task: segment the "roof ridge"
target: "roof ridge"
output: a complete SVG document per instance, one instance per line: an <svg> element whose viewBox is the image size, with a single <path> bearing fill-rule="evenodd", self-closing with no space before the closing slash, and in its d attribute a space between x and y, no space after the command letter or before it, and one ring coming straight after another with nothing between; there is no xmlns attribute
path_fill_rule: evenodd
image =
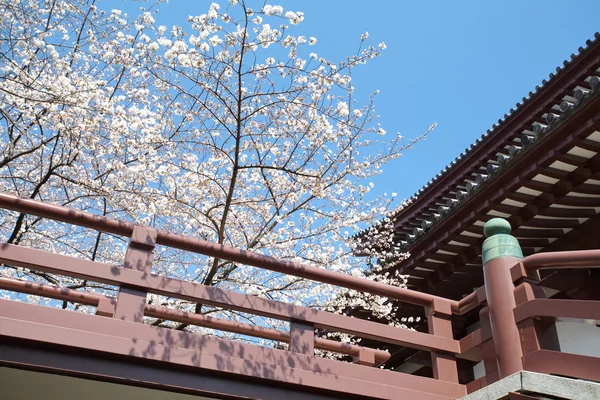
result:
<svg viewBox="0 0 600 400"><path fill-rule="evenodd" d="M489 137L497 133L510 120L515 117L519 110L530 103L540 91L556 80L563 72L570 65L582 55L591 49L591 45L600 43L600 32L596 32L592 39L586 40L585 47L579 47L576 53L572 53L569 59L564 60L561 66L556 67L555 72L549 73L548 78L542 79L541 85L536 85L535 89L529 92L527 96L522 98L522 102L517 102L516 106L495 123L472 144L467 148L448 165L431 179L419 190L406 200L409 204L406 206L400 206L394 209L381 220L353 235L354 239L365 235L372 227L377 225L387 218L397 219L404 212L410 208L410 204L417 200L435 184L442 178L452 171L464 162L466 158L483 145ZM542 128L542 130L547 130L551 124Z"/></svg>

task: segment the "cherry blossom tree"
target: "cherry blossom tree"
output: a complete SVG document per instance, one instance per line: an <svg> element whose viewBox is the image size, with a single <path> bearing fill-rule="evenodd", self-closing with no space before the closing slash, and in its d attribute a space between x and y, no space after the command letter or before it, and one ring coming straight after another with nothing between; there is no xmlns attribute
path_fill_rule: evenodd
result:
<svg viewBox="0 0 600 400"><path fill-rule="evenodd" d="M305 14L262 2L238 1L211 4L208 10L198 10L179 26L161 26L158 4L143 3L138 16L104 8L99 0L34 0L18 2L0 0L0 191L85 210L282 258L364 277L365 257L357 257L350 234L379 220L389 229L376 229L358 246L378 271L390 257L407 257L395 249L388 213L393 197L372 197L370 178L382 172L384 166L430 132L406 141L399 135L387 134L374 110L375 91L366 99L356 97L352 72L380 56L386 44L369 45L367 33L357 40L356 52L340 61L331 61L314 51L317 38L301 34ZM390 323L399 324L387 300L348 291L223 260L158 247L153 268L156 273L269 298L341 312L349 306L367 308ZM2 210L0 228L4 241L106 262L122 263L126 239ZM107 286L4 266L2 274L89 290L111 291ZM151 302L263 324L278 323L153 295ZM370 272L368 278L403 286L404 277ZM153 324L170 325L168 321L149 320ZM179 329L196 329L180 325Z"/></svg>

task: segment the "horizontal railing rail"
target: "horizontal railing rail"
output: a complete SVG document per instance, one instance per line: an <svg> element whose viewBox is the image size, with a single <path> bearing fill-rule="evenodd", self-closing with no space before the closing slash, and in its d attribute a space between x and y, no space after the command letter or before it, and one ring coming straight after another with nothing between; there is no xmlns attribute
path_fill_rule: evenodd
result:
<svg viewBox="0 0 600 400"><path fill-rule="evenodd" d="M600 381L600 358L549 350L537 350L527 354L523 358L523 365L526 370L535 372L589 380L592 381Z"/></svg>
<svg viewBox="0 0 600 400"><path fill-rule="evenodd" d="M534 254L527 257L521 261L526 271L533 271L543 269L562 269L585 268L600 268L600 250L576 250L574 251L568 251L541 253Z"/></svg>
<svg viewBox="0 0 600 400"><path fill-rule="evenodd" d="M299 321L313 324L317 328L346 333L386 343L396 344L428 351L443 351L451 353L459 353L459 344L455 340L360 319L262 298L159 275L154 275L132 269L127 269L112 265L65 256L4 243L0 245L0 262L44 272L58 274L112 285L146 289L151 293L215 306L261 316L288 321Z"/></svg>
<svg viewBox="0 0 600 400"><path fill-rule="evenodd" d="M248 324L230 320L172 309L166 307L147 304L144 310L144 316L183 323L270 340L286 343L290 343L290 332ZM108 316L113 316L116 299L108 296L28 281L4 277L0 277L0 289L77 303L99 308L97 314ZM384 351L316 337L314 342L315 348L319 349L352 356L362 360L373 360L376 367L389 359L390 353ZM101 309L103 303L108 305Z"/></svg>
<svg viewBox="0 0 600 400"><path fill-rule="evenodd" d="M486 301L485 287L482 286L473 292L458 301L457 308L458 309L454 310L454 314L461 315L465 314L470 311L476 308L482 304Z"/></svg>
<svg viewBox="0 0 600 400"><path fill-rule="evenodd" d="M289 344L289 352L314 358L314 348L352 356L355 364L378 366L391 359L388 352L368 347L334 341L315 335L315 329L344 333L375 341L429 352L437 392L447 385L458 393L476 390L506 376L521 368L535 369L546 360L560 360L554 323L557 318L581 319L600 322L600 301L546 299L541 288L537 286L540 269L587 268L600 268L600 250L535 254L518 261L518 252L512 253L518 243L505 254L494 249L495 242L504 247L511 226L494 221L486 235L504 234L503 240L486 242L489 250L484 257L484 285L459 301L380 283L301 263L281 260L260 254L89 213L0 193L0 207L20 212L127 237L131 239L123 264L114 265L67 256L0 242L0 264L111 285L119 290L115 297L0 276L1 289L96 307L96 315L138 323L143 322L145 317L214 329ZM424 307L428 329L427 333L387 325L372 321L290 304L152 273L153 250L157 244L376 295ZM146 303L148 293L284 321L291 323L289 331L260 326ZM454 339L451 316L469 313L479 309L480 328L461 338ZM485 375L464 385L459 384L457 358L485 363ZM564 354L565 360L579 360L586 365L600 365L595 358ZM501 327L496 321L509 321L512 315L515 321ZM577 376L587 378L597 375L583 372ZM560 372L566 369L555 367Z"/></svg>
<svg viewBox="0 0 600 400"><path fill-rule="evenodd" d="M547 299L538 271L545 269L592 269L600 267L600 250L579 250L535 254L525 258L511 267L510 274L515 284L514 291L516 306L513 310L514 319L519 329L523 352L523 368L537 373L555 374L577 378L600 381L600 358L561 351L556 321L564 321L590 323L596 325L600 323L600 301L571 299Z"/></svg>
<svg viewBox="0 0 600 400"><path fill-rule="evenodd" d="M425 293L384 284L361 278L316 267L306 264L282 260L250 251L244 250L221 244L214 243L188 236L181 235L157 229L156 244L197 253L303 278L385 297L412 304L430 307L434 301L440 304L446 302L453 312L459 312L459 306L457 301ZM118 235L130 237L134 232L135 224L108 217L98 215L61 206L49 204L34 200L22 198L4 193L0 193L0 207L11 210L47 218Z"/></svg>
<svg viewBox="0 0 600 400"><path fill-rule="evenodd" d="M514 310L515 318L515 322L519 323L528 318L535 317L545 317L561 319L586 320L590 323L600 324L600 301L582 300L566 299L568 300L558 299L534 299L525 302L517 306Z"/></svg>
<svg viewBox="0 0 600 400"><path fill-rule="evenodd" d="M111 218L0 193L0 207L7 209L131 238L123 265L110 265L17 246L5 243L0 245L0 262L13 266L117 286L119 292L116 298L97 297L78 294L49 286L25 287L23 283L4 281L0 283L22 291L33 290L36 294L86 304L94 303L97 307L97 314L134 322L143 322L144 316L211 328L289 344L289 351L313 356L314 348L352 356L355 363L374 366L384 363L391 356L387 352L365 347L345 344L315 336L315 329L344 333L379 342L431 352L434 380L453 384L461 393L455 357L460 353L460 343L452 337L451 314L465 312L476 306L470 298L465 301L461 310L458 301L376 282L301 263L286 261L248 251L130 223ZM425 333L352 317L289 304L160 275L153 274L151 270L154 246L160 245L201 254L367 293L425 307L429 332ZM148 293L180 299L191 302L291 322L289 332L246 324L147 304L146 297ZM482 300L480 295L473 300Z"/></svg>

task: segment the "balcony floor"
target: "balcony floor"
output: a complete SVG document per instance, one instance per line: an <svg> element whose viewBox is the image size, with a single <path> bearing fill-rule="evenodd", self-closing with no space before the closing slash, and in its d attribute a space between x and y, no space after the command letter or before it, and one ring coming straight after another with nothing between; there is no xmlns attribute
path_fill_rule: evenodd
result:
<svg viewBox="0 0 600 400"><path fill-rule="evenodd" d="M147 388L99 381L39 372L18 369L6 367L0 367L0 386L2 390L2 398L13 400L29 400L33 399L56 400L76 400L80 399L93 400L115 400L119 399L136 400L210 400L215 398L177 393Z"/></svg>

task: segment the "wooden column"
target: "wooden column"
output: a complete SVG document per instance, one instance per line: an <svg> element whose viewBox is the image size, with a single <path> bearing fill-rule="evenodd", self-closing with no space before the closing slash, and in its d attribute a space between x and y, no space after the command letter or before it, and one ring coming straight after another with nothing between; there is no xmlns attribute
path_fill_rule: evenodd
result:
<svg viewBox="0 0 600 400"><path fill-rule="evenodd" d="M362 348L360 348L359 351L358 356L353 356L353 362L360 365L373 366L377 365L376 364L375 353Z"/></svg>
<svg viewBox="0 0 600 400"><path fill-rule="evenodd" d="M112 298L105 297L103 296L100 300L97 306L96 311L96 315L103 316L111 318L115 315L116 304L116 300Z"/></svg>
<svg viewBox="0 0 600 400"><path fill-rule="evenodd" d="M153 257L153 251L156 244L157 230L146 227L136 226L133 231L127 251L123 268L134 269L150 274ZM120 287L117 298L117 302L114 313L114 317L122 320L134 322L142 322L146 303L147 291L134 287L124 285Z"/></svg>
<svg viewBox="0 0 600 400"><path fill-rule="evenodd" d="M434 301L430 307L426 308L426 311L429 333L438 336L453 339L453 333L451 319L452 314L449 302ZM439 352L431 352L432 366L434 378L440 380L449 382L458 383L458 374L456 358L454 354Z"/></svg>
<svg viewBox="0 0 600 400"><path fill-rule="evenodd" d="M289 350L293 352L314 356L314 340L315 342L314 325L292 321L290 324L290 337Z"/></svg>
<svg viewBox="0 0 600 400"><path fill-rule="evenodd" d="M484 225L484 232L487 237L483 244L482 254L486 297L489 311L492 333L498 365L499 378L503 378L522 370L522 353L519 332L516 325L513 312L515 305L513 280L509 269L523 258L522 252L517 239L510 235L511 229L510 225L506 220L499 218L493 218Z"/></svg>
<svg viewBox="0 0 600 400"><path fill-rule="evenodd" d="M481 333L482 337L491 337L481 344L485 374L485 386L498 380L498 366L494 343L491 330L491 325L488 306L482 308L479 313Z"/></svg>

